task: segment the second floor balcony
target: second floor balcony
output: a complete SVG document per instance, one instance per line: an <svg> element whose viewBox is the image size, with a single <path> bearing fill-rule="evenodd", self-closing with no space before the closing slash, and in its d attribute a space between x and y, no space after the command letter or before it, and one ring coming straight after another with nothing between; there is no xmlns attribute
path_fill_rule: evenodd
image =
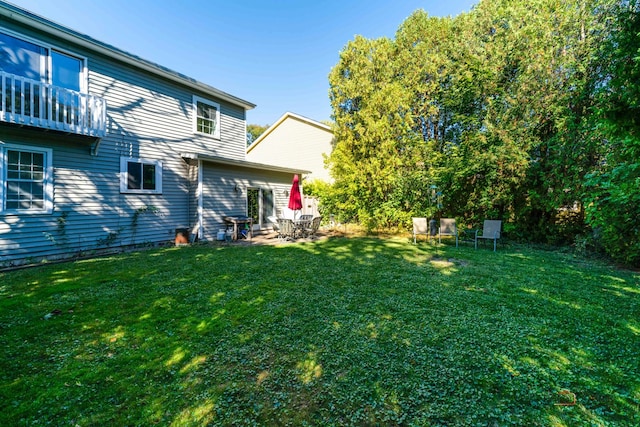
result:
<svg viewBox="0 0 640 427"><path fill-rule="evenodd" d="M3 122L94 137L103 137L106 133L106 101L102 98L63 88L0 71L0 88L1 92L0 105L0 122Z"/></svg>

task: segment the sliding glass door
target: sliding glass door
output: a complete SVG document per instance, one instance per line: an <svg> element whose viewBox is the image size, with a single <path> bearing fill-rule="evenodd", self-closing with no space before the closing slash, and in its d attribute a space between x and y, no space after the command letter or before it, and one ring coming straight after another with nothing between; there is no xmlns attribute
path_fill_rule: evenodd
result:
<svg viewBox="0 0 640 427"><path fill-rule="evenodd" d="M268 217L274 214L273 191L269 189L257 188L249 188L247 192L247 216L253 218L254 222L254 229L259 229L267 226Z"/></svg>

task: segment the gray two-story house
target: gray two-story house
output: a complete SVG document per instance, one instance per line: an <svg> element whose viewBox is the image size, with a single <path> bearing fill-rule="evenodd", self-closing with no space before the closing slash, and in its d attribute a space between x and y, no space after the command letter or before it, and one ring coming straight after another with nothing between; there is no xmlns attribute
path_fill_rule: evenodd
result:
<svg viewBox="0 0 640 427"><path fill-rule="evenodd" d="M246 162L246 113L254 104L74 31L8 3L0 3L0 267L117 247L172 242L177 230L187 230L191 240L215 240L226 216L243 215L253 217L257 228L266 226L266 218L285 206L293 175L306 171Z"/></svg>

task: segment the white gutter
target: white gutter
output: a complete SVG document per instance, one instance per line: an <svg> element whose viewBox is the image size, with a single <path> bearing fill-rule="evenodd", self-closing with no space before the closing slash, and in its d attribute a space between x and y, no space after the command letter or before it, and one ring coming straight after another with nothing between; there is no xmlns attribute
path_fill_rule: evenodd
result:
<svg viewBox="0 0 640 427"><path fill-rule="evenodd" d="M291 168L265 164L231 159L199 153L180 153L180 156L191 164L196 161L201 161L229 166L234 166L242 168L264 170L304 175L310 174L311 172L306 170Z"/></svg>

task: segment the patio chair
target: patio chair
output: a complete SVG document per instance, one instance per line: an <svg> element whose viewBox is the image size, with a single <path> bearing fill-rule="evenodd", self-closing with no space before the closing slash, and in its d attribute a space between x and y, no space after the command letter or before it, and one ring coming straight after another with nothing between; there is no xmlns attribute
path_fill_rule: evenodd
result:
<svg viewBox="0 0 640 427"><path fill-rule="evenodd" d="M429 231L427 218L419 217L413 217L413 230L412 234L415 245L416 241L416 235L425 235L428 241L429 235Z"/></svg>
<svg viewBox="0 0 640 427"><path fill-rule="evenodd" d="M295 237L295 225L293 220L280 218L281 219L277 219L278 235L278 240L293 240Z"/></svg>
<svg viewBox="0 0 640 427"><path fill-rule="evenodd" d="M480 235L480 230L476 230L475 237L475 249L477 249L478 239L488 239L493 240L494 246L494 252L496 251L497 241L500 237L501 227L501 220L485 220L483 225L483 229Z"/></svg>
<svg viewBox="0 0 640 427"><path fill-rule="evenodd" d="M314 237L318 230L322 219L322 215L317 217L313 218L309 224L309 225L304 231L305 236L310 237Z"/></svg>
<svg viewBox="0 0 640 427"><path fill-rule="evenodd" d="M458 247L458 233L456 225L456 220L448 218L440 218L440 225L438 233L439 239L439 243L441 243L441 238L444 234L444 236L455 236L456 243L456 247Z"/></svg>
<svg viewBox="0 0 640 427"><path fill-rule="evenodd" d="M278 218L275 216L269 216L268 215L267 220L271 225L274 232L275 231L277 232L279 228L278 225Z"/></svg>
<svg viewBox="0 0 640 427"><path fill-rule="evenodd" d="M313 219L313 215L307 214L303 214L297 219L300 221L311 221Z"/></svg>

